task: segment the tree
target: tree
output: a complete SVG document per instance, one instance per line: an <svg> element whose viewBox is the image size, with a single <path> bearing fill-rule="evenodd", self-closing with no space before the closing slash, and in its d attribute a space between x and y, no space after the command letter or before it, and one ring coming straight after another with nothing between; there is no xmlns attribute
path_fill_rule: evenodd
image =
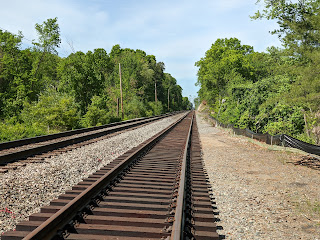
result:
<svg viewBox="0 0 320 240"><path fill-rule="evenodd" d="M38 47L44 52L48 52L57 54L57 52L56 48L60 46L61 41L60 36L60 30L59 26L57 22L57 17L53 19L47 19L47 21L44 21L43 24L38 24L38 22L35 26L36 31L39 36L39 42L34 42L33 44Z"/></svg>
<svg viewBox="0 0 320 240"><path fill-rule="evenodd" d="M58 68L58 72L60 80L59 91L69 93L75 97L75 101L79 104L80 108L82 114L85 114L93 96L102 94L105 77L106 72L104 72L103 68L108 65L108 57L106 53L100 50L96 50L93 54L90 50L85 54L82 52L76 52L75 54L71 54L63 61L59 64Z"/></svg>
<svg viewBox="0 0 320 240"><path fill-rule="evenodd" d="M197 85L201 86L199 93L199 95L202 101L205 97L208 102L212 104L227 94L227 86L237 84L242 84L248 82L253 82L255 78L254 73L254 69L247 56L253 53L253 47L241 44L240 40L234 38L226 39L217 39L216 41L206 53L204 58L195 63L195 66L199 67L198 74L197 72L198 78Z"/></svg>
<svg viewBox="0 0 320 240"><path fill-rule="evenodd" d="M268 132L272 134L285 133L307 142L319 142L320 137L320 107L320 80L319 76L320 58L320 0L264 0L265 8L262 12L258 12L251 18L258 19L262 18L278 20L279 29L274 30L271 34L278 34L285 48L281 49L273 47L268 48L266 53L254 52L252 47L244 45L237 39L218 39L206 53L205 57L195 64L199 67L197 83L200 87L199 94L200 101L205 100L211 108L211 113L222 122L234 124L235 127L248 128L256 132Z"/></svg>
<svg viewBox="0 0 320 240"><path fill-rule="evenodd" d="M34 84L32 85L33 91L39 92L43 91L46 87L46 85L52 86L56 88L58 84L57 74L56 70L56 66L59 60L56 55L58 54L56 48L60 46L61 41L60 36L60 30L59 26L57 22L57 18L52 19L48 19L41 24L36 24L35 28L38 35L38 42L32 41L36 48L33 54L34 56L32 74L34 79L33 80Z"/></svg>
<svg viewBox="0 0 320 240"><path fill-rule="evenodd" d="M23 37L22 33L20 31L19 35L14 35L8 32L0 30L0 118L5 117L10 117L18 114L22 108L24 99L33 97L33 93L31 89L32 83L30 77L32 60L31 56L31 52L28 50L21 51L20 49L21 41Z"/></svg>
<svg viewBox="0 0 320 240"><path fill-rule="evenodd" d="M315 129L318 129L318 116L320 101L319 93L320 89L319 69L320 43L320 0L300 0L296 2L281 0L265 0L265 8L262 13L258 12L251 18L258 19L264 18L269 19L276 19L279 25L279 29L274 30L271 34L277 34L283 43L288 56L286 58L297 59L288 67L283 66L281 70L286 73L293 76L293 79L290 91L282 97L289 99L290 105L298 106L303 108L306 132L309 138L311 130L316 133Z"/></svg>
<svg viewBox="0 0 320 240"><path fill-rule="evenodd" d="M271 34L277 34L284 45L287 48L293 53L303 54L305 51L320 47L320 0L299 0L295 2L284 0L265 0L265 9L261 12L257 10L256 14L251 18L256 19L260 19L264 18L268 19L276 19L280 28L272 31ZM261 0L256 1L260 2Z"/></svg>

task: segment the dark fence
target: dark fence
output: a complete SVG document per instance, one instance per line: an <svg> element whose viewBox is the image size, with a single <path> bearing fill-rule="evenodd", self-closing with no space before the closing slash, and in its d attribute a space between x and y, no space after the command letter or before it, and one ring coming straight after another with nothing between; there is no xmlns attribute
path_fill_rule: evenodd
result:
<svg viewBox="0 0 320 240"><path fill-rule="evenodd" d="M234 134L238 135L242 135L272 145L278 145L288 147L296 148L311 154L319 155L320 157L320 146L307 143L294 138L289 136L285 134L275 135L276 136L271 135L268 133L264 134L260 133L256 133L248 129L244 129L236 128L231 124L225 124L221 123L217 120L211 116L209 116L215 123L216 126L219 126L225 128L229 128L233 130Z"/></svg>
<svg viewBox="0 0 320 240"><path fill-rule="evenodd" d="M320 146L307 143L294 138L289 136L285 134L282 134L281 137L282 142L284 142L284 146L286 146L296 148L312 154L319 155L320 157Z"/></svg>

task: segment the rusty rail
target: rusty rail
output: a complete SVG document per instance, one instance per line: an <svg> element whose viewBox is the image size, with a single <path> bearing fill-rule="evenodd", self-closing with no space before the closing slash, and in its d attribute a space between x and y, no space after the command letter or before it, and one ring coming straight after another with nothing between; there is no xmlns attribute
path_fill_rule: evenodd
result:
<svg viewBox="0 0 320 240"><path fill-rule="evenodd" d="M175 220L172 229L171 239L174 240L178 240L183 239L184 222L185 218L185 204L186 196L185 198L186 190L186 184L187 176L186 178L187 168L187 158L191 137L192 128L194 115L192 115L191 123L188 132L188 134L185 145L185 148L182 161L181 172L179 186L177 201L177 202L174 219Z"/></svg>

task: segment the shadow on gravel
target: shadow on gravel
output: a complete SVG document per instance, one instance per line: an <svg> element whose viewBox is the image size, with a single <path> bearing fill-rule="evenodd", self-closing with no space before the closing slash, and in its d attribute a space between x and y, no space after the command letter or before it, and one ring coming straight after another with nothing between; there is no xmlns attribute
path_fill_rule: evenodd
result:
<svg viewBox="0 0 320 240"><path fill-rule="evenodd" d="M216 217L215 219L216 225L216 229L221 231L222 229L223 231L223 226L217 224L221 221L220 218ZM227 237L225 235L221 234L219 234L219 239L224 239ZM219 215L219 213L215 212L214 211L214 215Z"/></svg>
<svg viewBox="0 0 320 240"><path fill-rule="evenodd" d="M212 205L213 213L215 216L216 229L220 231L224 230L223 226L220 225L221 220L220 219L219 217L218 217L220 213L219 213L216 203L215 198L213 196L212 190L209 188L211 204ZM219 235L219 239L226 239L226 235L218 233Z"/></svg>

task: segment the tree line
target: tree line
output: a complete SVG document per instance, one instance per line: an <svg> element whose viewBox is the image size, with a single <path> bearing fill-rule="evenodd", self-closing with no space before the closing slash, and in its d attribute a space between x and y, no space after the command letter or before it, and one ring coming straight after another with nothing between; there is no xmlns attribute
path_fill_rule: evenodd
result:
<svg viewBox="0 0 320 240"><path fill-rule="evenodd" d="M264 11L259 11L251 18L256 19L264 18L277 20L280 28L270 32L279 36L284 48L269 47L266 52L255 52L252 46L242 44L240 40L236 38L217 39L211 47L195 65L199 67L197 84L200 88L196 102L202 101L207 103L214 117L224 123L230 123L241 128L248 128L258 133L287 134L307 142L320 144L320 19L320 0L293 1L279 0L264 0Z"/></svg>
<svg viewBox="0 0 320 240"><path fill-rule="evenodd" d="M100 48L84 53L80 51L72 53L64 58L58 56L57 50L61 42L59 25L56 18L47 20L40 24L36 24L35 28L39 37L37 41L33 40L33 47L21 49L23 37L22 33L15 35L7 31L0 30L0 141L5 141L85 127L95 126L121 120L120 94L119 65L121 65L121 72L123 99L123 119L127 119L161 114L170 111L184 110L192 107L187 97L182 97L182 89L177 83L176 79L169 74L164 72L165 66L163 62L157 62L156 57L152 55L147 55L143 50L124 49L117 45L113 46L109 54L105 49Z"/></svg>

